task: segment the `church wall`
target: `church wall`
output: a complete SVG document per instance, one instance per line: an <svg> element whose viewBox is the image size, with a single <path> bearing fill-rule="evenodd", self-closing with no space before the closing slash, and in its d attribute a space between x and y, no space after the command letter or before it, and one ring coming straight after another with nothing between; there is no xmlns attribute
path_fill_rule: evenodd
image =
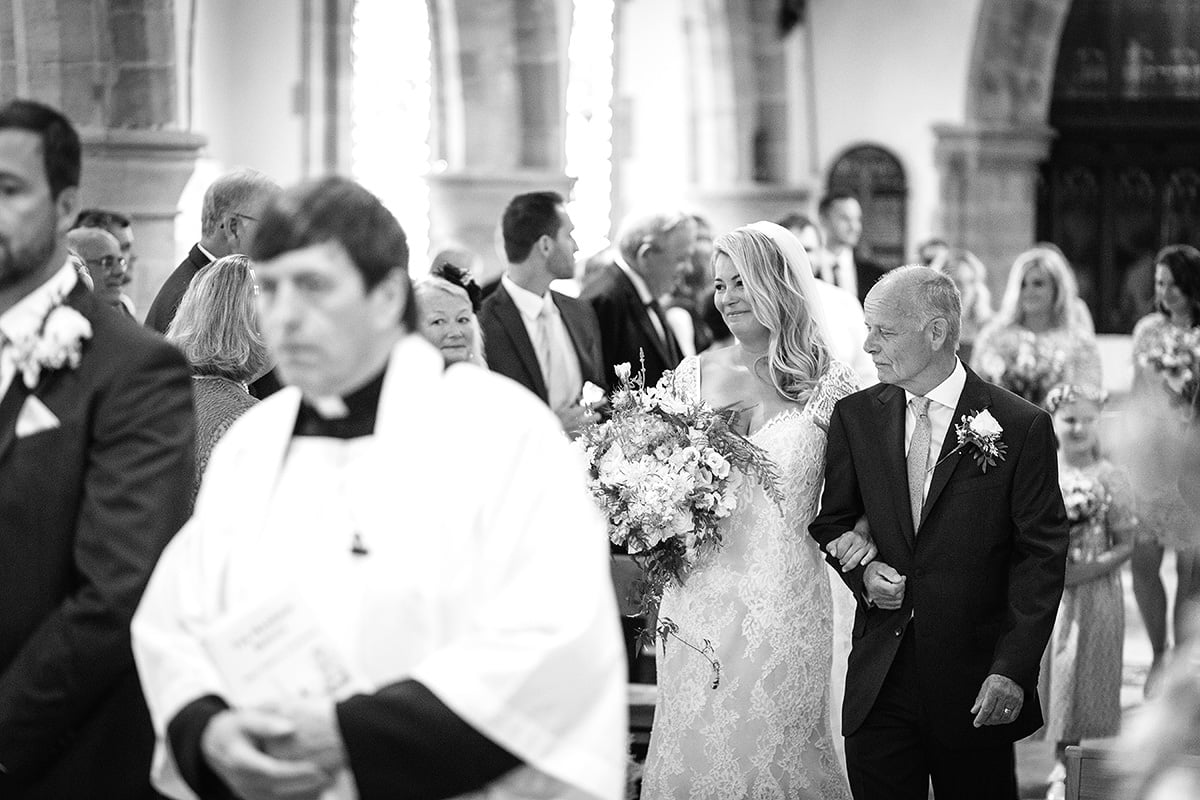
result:
<svg viewBox="0 0 1200 800"><path fill-rule="evenodd" d="M816 195L822 192L831 165L846 148L863 143L879 144L895 153L903 165L908 183L907 246L910 256L918 241L939 233L939 179L934 157L935 143L934 124L963 122L965 112L968 68L981 0L906 0L902 4L872 0L841 0L835 3L808 3L813 28L815 101L818 157L821 170Z"/></svg>

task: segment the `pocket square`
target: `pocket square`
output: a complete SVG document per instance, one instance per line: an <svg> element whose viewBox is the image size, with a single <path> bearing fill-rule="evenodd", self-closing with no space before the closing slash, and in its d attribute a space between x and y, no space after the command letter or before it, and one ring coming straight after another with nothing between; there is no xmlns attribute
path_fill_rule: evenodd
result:
<svg viewBox="0 0 1200 800"><path fill-rule="evenodd" d="M25 400L21 408L16 422L15 431L16 438L24 438L43 431L55 429L60 427L60 421L50 409L34 395L30 395Z"/></svg>

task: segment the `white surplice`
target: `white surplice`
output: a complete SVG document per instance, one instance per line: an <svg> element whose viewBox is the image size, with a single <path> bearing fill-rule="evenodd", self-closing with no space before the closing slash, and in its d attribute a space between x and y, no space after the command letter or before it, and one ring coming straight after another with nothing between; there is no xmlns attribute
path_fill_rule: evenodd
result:
<svg viewBox="0 0 1200 800"><path fill-rule="evenodd" d="M190 797L165 742L165 727L186 704L208 694L229 695L200 639L217 624L285 592L301 595L348 664L370 690L407 678L419 681L460 717L522 760L525 765L490 785L476 797L619 798L625 793L626 670L609 570L605 527L584 486L584 466L550 411L514 383L467 364L444 369L439 352L414 335L396 345L384 380L374 436L348 440L291 436L301 395L288 387L249 410L216 447L192 518L163 554L133 621L134 652L158 738L153 775L157 787L173 797ZM367 555L350 552L356 532Z"/></svg>

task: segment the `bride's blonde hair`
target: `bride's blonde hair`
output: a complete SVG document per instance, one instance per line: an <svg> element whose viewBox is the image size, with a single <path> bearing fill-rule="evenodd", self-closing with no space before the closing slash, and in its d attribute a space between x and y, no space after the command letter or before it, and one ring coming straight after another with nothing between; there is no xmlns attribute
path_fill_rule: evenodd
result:
<svg viewBox="0 0 1200 800"><path fill-rule="evenodd" d="M828 347L809 309L809 304L816 300L805 295L799 270L807 266L792 264L769 234L751 227L743 227L717 237L714 243L714 260L720 252L730 258L742 280L753 316L769 331L767 354L759 360L765 360L769 378L781 397L794 402L805 402L831 363Z"/></svg>

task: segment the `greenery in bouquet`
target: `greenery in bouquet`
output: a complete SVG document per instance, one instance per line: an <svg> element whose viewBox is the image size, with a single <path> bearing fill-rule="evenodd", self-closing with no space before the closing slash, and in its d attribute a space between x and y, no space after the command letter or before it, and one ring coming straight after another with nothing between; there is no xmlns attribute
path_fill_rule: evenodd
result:
<svg viewBox="0 0 1200 800"><path fill-rule="evenodd" d="M589 489L608 521L611 541L627 550L639 562L644 574L641 605L643 613L655 613L667 583L683 584L691 568L705 555L721 546L720 522L738 507L740 491L745 480L756 480L776 503L782 503L776 467L765 452L734 430L735 411L713 409L702 402L686 398L669 371L655 388L644 386L644 368L634 376L628 364L617 365L618 385L611 398L611 417L584 430L579 439L589 465ZM692 646L712 661L719 676L719 667L711 656L711 643L705 641L702 647ZM658 634L675 634L671 620L660 620Z"/></svg>
<svg viewBox="0 0 1200 800"><path fill-rule="evenodd" d="M1021 330L1010 348L990 354L980 365L983 377L1039 406L1043 403L1050 388L1062 381L1065 375L1066 355L1063 351L1047 342L1041 341L1030 331Z"/></svg>
<svg viewBox="0 0 1200 800"><path fill-rule="evenodd" d="M1200 384L1200 328L1179 329L1172 326L1165 329L1162 336L1147 350L1138 357L1142 367L1153 369L1162 379L1164 384L1180 404L1190 406L1194 403Z"/></svg>
<svg viewBox="0 0 1200 800"><path fill-rule="evenodd" d="M1106 488L1100 481L1081 473L1071 472L1062 474L1061 489L1069 523L1074 530L1081 526L1090 525L1104 518L1110 503L1110 496ZM1089 552L1089 536L1073 536L1068 555L1069 562L1078 563L1093 560L1098 553Z"/></svg>

